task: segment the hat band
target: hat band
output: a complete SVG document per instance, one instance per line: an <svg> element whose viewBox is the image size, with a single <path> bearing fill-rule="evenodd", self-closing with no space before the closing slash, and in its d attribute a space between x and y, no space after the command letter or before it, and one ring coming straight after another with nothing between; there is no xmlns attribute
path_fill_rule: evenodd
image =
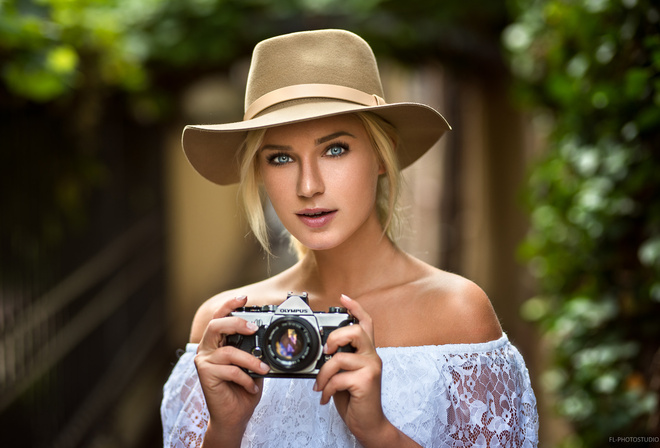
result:
<svg viewBox="0 0 660 448"><path fill-rule="evenodd" d="M380 96L373 94L368 94L359 90L344 86L329 84L300 84L289 86L274 90L263 95L253 102L246 110L244 116L244 121L252 119L259 113L271 106L286 101L305 98L326 98L343 100L367 106L374 106L386 104L385 100Z"/></svg>

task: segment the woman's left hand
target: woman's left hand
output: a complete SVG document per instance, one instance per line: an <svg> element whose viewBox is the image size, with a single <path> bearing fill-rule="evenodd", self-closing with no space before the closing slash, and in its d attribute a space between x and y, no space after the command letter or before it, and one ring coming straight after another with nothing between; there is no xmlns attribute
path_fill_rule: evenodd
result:
<svg viewBox="0 0 660 448"><path fill-rule="evenodd" d="M390 424L383 412L381 402L381 384L382 362L375 349L372 319L359 303L342 294L341 303L358 320L359 324L339 328L329 335L324 351L328 354L334 354L330 360L323 365L317 377L314 389L322 392L320 404L327 404L333 396L336 409L351 431L361 442L382 433L385 428ZM339 347L351 344L357 350L353 353L347 352L335 353Z"/></svg>

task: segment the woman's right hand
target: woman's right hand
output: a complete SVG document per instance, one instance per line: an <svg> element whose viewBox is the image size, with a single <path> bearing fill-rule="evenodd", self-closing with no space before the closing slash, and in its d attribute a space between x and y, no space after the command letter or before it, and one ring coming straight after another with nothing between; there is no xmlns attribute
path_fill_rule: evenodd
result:
<svg viewBox="0 0 660 448"><path fill-rule="evenodd" d="M246 427L260 399L263 380L250 377L241 367L265 375L269 370L268 366L252 355L235 347L225 345L226 335L237 334L250 335L256 332L257 326L238 317L228 316L233 310L246 305L247 298L243 296L228 300L214 313L203 334L195 360L196 367L209 412L210 417L204 441L204 446L239 446Z"/></svg>

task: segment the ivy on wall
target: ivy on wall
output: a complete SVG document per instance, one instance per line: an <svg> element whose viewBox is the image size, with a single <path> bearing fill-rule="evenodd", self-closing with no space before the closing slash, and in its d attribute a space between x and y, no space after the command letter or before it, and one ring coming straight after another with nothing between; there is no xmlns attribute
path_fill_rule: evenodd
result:
<svg viewBox="0 0 660 448"><path fill-rule="evenodd" d="M518 93L522 101L538 111L537 119L549 128L546 151L531 171L527 194L532 226L521 250L539 284L540 294L523 305L524 316L539 323L554 351L551 369L543 376L543 384L558 396L557 411L571 422L575 432L562 446L604 447L612 437L658 435L658 391L660 383L660 111L660 10L649 0L515 0L509 3L516 19L502 34L513 72L519 81Z"/></svg>

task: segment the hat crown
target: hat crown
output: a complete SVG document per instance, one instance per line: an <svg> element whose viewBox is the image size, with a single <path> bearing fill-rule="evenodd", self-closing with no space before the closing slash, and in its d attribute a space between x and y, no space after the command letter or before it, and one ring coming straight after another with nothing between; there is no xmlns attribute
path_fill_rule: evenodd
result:
<svg viewBox="0 0 660 448"><path fill-rule="evenodd" d="M294 33L276 37L262 41L255 47L248 77L245 101L245 111L259 98L275 90L290 86L306 84L325 84L349 87L373 95L383 96L383 90L375 57L367 42L355 34L344 30L321 30Z"/></svg>
<svg viewBox="0 0 660 448"><path fill-rule="evenodd" d="M396 154L400 167L405 168L427 151L450 127L443 117L432 107L420 103L404 102L388 104L385 100L375 56L366 41L353 33L342 30L320 30L287 34L262 41L255 47L248 76L243 121L219 124L187 125L182 136L182 144L190 163L206 178L223 186L240 181L240 155L249 131L344 114L366 112L373 113L392 125L398 133Z"/></svg>

